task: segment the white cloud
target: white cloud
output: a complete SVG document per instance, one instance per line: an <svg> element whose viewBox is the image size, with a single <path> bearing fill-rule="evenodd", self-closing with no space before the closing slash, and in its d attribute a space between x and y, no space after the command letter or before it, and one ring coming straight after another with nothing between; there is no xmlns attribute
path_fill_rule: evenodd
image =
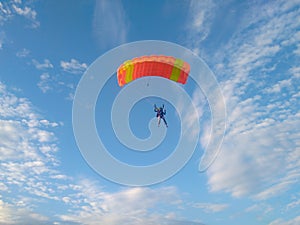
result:
<svg viewBox="0 0 300 225"><path fill-rule="evenodd" d="M12 5L12 10L17 14L24 17L30 21L31 21L31 26L32 28L36 28L39 27L40 23L38 22L36 18L37 16L37 12L33 9L27 6L26 6L23 8L15 4Z"/></svg>
<svg viewBox="0 0 300 225"><path fill-rule="evenodd" d="M286 208L287 210L299 207L300 205L300 199L296 199L298 200L295 200L289 203Z"/></svg>
<svg viewBox="0 0 300 225"><path fill-rule="evenodd" d="M3 1L5 2L0 2L0 25L2 25L16 16L20 16L25 18L26 20L30 21L30 26L28 27L35 28L39 27L40 23L37 19L37 13L30 5L30 3L26 3L26 6L23 7L21 1Z"/></svg>
<svg viewBox="0 0 300 225"><path fill-rule="evenodd" d="M28 99L23 98L19 98L15 95L7 90L6 86L2 83L0 81L0 96L1 94L0 103L0 114L2 117L11 118L16 117L20 118L24 118L26 121L33 120L37 119L39 116L31 111L33 107L31 103Z"/></svg>
<svg viewBox="0 0 300 225"><path fill-rule="evenodd" d="M50 73L42 73L44 74L40 75L40 80L37 85L41 90L44 94L45 93L53 89L51 84L52 82L51 78L49 74Z"/></svg>
<svg viewBox="0 0 300 225"><path fill-rule="evenodd" d="M45 126L56 127L59 125L58 123L54 122L50 122L49 120L43 119L39 121L39 123Z"/></svg>
<svg viewBox="0 0 300 225"><path fill-rule="evenodd" d="M285 192L288 191L291 186L296 185L297 185L299 178L300 180L300 175L298 171L299 165L298 161L300 157L300 154L296 151L289 154L288 154L287 158L293 158L293 161L296 161L296 163L294 162L289 161L289 159L286 159L288 162L284 169L286 169L286 167L292 167L292 170L287 170L287 172L283 175L285 176L279 177L275 182L274 180L274 184L262 191L256 195L255 196L256 199L263 200L276 196ZM295 157L295 158L292 157L296 156Z"/></svg>
<svg viewBox="0 0 300 225"><path fill-rule="evenodd" d="M297 79L298 78L300 78L300 67L297 66L295 67L290 68L289 72L290 70L290 72L293 76L294 77Z"/></svg>
<svg viewBox="0 0 300 225"><path fill-rule="evenodd" d="M32 61L33 65L37 68L35 69L41 70L53 68L53 66L50 61L49 59L44 59L44 62L42 63L38 62L37 60L33 59Z"/></svg>
<svg viewBox="0 0 300 225"><path fill-rule="evenodd" d="M87 68L87 64L85 63L81 63L77 60L75 59L71 59L70 62L65 61L61 61L60 64L62 69L66 72L74 74L82 74Z"/></svg>
<svg viewBox="0 0 300 225"><path fill-rule="evenodd" d="M293 52L295 55L300 56L300 44L296 44L298 45L295 47L297 47Z"/></svg>
<svg viewBox="0 0 300 225"><path fill-rule="evenodd" d="M1 192L8 191L8 187L3 183L0 183L0 190Z"/></svg>
<svg viewBox="0 0 300 225"><path fill-rule="evenodd" d="M230 206L228 204L212 203L195 203L191 205L193 206L192 207L198 208L203 210L207 213L213 213L220 212L224 210Z"/></svg>
<svg viewBox="0 0 300 225"><path fill-rule="evenodd" d="M210 28L213 20L214 14L214 10L216 7L215 3L211 0L206 0L202 1L192 0L190 3L187 21L187 29L190 35L191 36L187 38L192 40L193 41L192 48L197 52L198 47L201 42L202 41L206 39L210 32Z"/></svg>
<svg viewBox="0 0 300 225"><path fill-rule="evenodd" d="M212 54L220 56L219 60L213 59L218 63L222 62L222 66L216 67L218 75L228 74L221 85L226 100L227 110L227 123L228 127L221 152L215 162L207 172L208 176L208 183L211 191L221 191L229 193L233 196L238 197L249 195L258 200L266 199L277 196L292 187L296 185L296 181L300 178L299 172L300 168L299 164L300 158L299 150L300 146L300 136L299 109L296 98L299 90L297 83L298 70L296 64L277 74L274 70L274 64L276 68L281 55L292 57L288 48L295 46L295 41L287 42L288 37L298 37L298 27L300 26L299 13L295 5L285 5L283 1L278 1L273 4L266 4L255 7L252 15L248 15L243 25L228 43L226 47L220 49L220 53ZM267 12L259 14L257 10ZM265 71L266 67L273 68ZM285 40L285 45L282 44Z"/></svg>
<svg viewBox="0 0 300 225"><path fill-rule="evenodd" d="M282 122L272 120L266 123L263 121L260 123L251 122L251 112L240 114L231 122L238 124L231 129L225 138L223 147L219 156L208 172L209 176L209 183L212 191L218 191L222 190L228 192L237 197L252 193L256 193L265 187L265 190L257 194L256 198L263 199L278 195L295 183L295 179L299 179L300 175L291 176L299 166L296 161L300 159L300 155L296 153L299 148L299 129L300 125L298 115L292 115ZM276 183L277 184L269 188L266 186ZM288 132L291 135L287 136Z"/></svg>
<svg viewBox="0 0 300 225"><path fill-rule="evenodd" d="M31 129L28 130L29 133L32 133L32 137L33 139L37 139L40 143L49 142L53 141L54 139L54 134L51 132L44 130L41 129L37 131L36 130L31 128Z"/></svg>
<svg viewBox="0 0 300 225"><path fill-rule="evenodd" d="M3 47L3 45L5 41L5 34L2 30L0 33L0 51Z"/></svg>
<svg viewBox="0 0 300 225"><path fill-rule="evenodd" d="M123 224L134 225L143 224L147 225L158 224L174 224L179 225L188 223L178 215L182 201L175 187L147 188L122 188L117 191L105 191L97 182L84 178L73 179L59 170L59 162L55 154L58 149L53 131L59 123L51 122L36 113L28 99L20 98L8 90L4 84L0 83L1 108L0 115L0 178L1 182L0 187L1 192L6 193L12 191L14 195L0 200L0 223L21 224L25 222L29 224L53 224L52 220L56 218L56 224L103 224L108 225ZM39 203L51 202L56 206L66 209L49 218L39 211ZM191 224L201 224L199 223L187 222Z"/></svg>
<svg viewBox="0 0 300 225"><path fill-rule="evenodd" d="M126 42L127 36L127 21L125 12L123 8L122 2L118 1L110 1L100 0L95 2L95 8L93 22L93 27L94 33L98 41L99 45L103 48L107 48L115 46L120 44Z"/></svg>
<svg viewBox="0 0 300 225"><path fill-rule="evenodd" d="M219 72L222 74L233 74L232 82L241 84L244 82L248 81L249 75L263 76L262 71L268 68L275 68L280 61L284 61L286 56L289 64L290 64L292 60L288 57L291 57L289 48L293 48L297 42L293 41L290 41L290 37L295 37L298 31L299 23L294 21L300 19L299 14L296 9L292 10L289 7L283 7L284 1L279 1L269 4L265 4L249 7L249 13L239 20L245 20L236 32L232 39L230 39L227 45L207 60L214 61L217 55L217 63L222 62L228 62ZM277 61L272 61L275 56L278 56ZM289 8L286 12L282 11L284 8ZM278 54L282 52L282 56ZM275 74L269 74L273 76Z"/></svg>
<svg viewBox="0 0 300 225"><path fill-rule="evenodd" d="M280 81L274 85L272 86L274 87L267 88L266 91L268 93L279 93L281 92L283 88L287 88L291 86L292 82L292 80L291 79L288 79Z"/></svg>
<svg viewBox="0 0 300 225"><path fill-rule="evenodd" d="M10 17L11 19L12 13L10 7L6 4L8 3L4 3L0 2L0 25L3 25L5 21L6 22Z"/></svg>
<svg viewBox="0 0 300 225"><path fill-rule="evenodd" d="M270 205L263 203L258 203L260 204L255 204L247 208L246 208L245 212L256 212L260 213L260 215L264 214L268 214L274 210L274 208Z"/></svg>
<svg viewBox="0 0 300 225"><path fill-rule="evenodd" d="M189 137L190 137L192 141L194 138L198 136L198 130L194 125L194 124L199 122L199 121L203 115L207 102L204 95L200 90L201 89L195 89L197 90L193 93L192 100L194 106L185 104L185 102L180 99L177 103L176 108L179 112L185 111L190 113L186 115L184 116L186 117L182 118L182 123L186 125L189 133Z"/></svg>
<svg viewBox="0 0 300 225"><path fill-rule="evenodd" d="M55 142L56 139L54 133L49 129L54 129L58 123L48 121L42 118L41 115L37 114L29 100L17 97L14 93L8 91L5 85L0 82L0 103L1 107L0 114L0 161L1 165L0 170L0 178L5 184L1 189L16 189L16 196L20 193L26 191L36 196L42 196L48 198L55 199L51 190L51 185L45 185L44 176L54 177L60 174L56 169L59 162L54 155L58 148ZM53 179L54 183L59 180ZM48 186L49 188L43 189Z"/></svg>
<svg viewBox="0 0 300 225"><path fill-rule="evenodd" d="M34 19L36 18L36 11L31 9L32 8L27 7L27 6L23 8L23 9L13 4L12 7L15 11L17 14L27 17L25 18Z"/></svg>
<svg viewBox="0 0 300 225"><path fill-rule="evenodd" d="M288 220L278 219L268 224L269 225L298 225L300 222L300 216L296 217L292 219Z"/></svg>
<svg viewBox="0 0 300 225"><path fill-rule="evenodd" d="M23 49L17 52L16 55L18 57L23 58L27 57L30 53L30 51L28 49L24 48Z"/></svg>
<svg viewBox="0 0 300 225"><path fill-rule="evenodd" d="M74 95L75 95L72 91L71 94L70 92L66 98L66 100L73 101L74 99Z"/></svg>
<svg viewBox="0 0 300 225"><path fill-rule="evenodd" d="M76 86L72 83L75 81L64 82L63 79L69 79L64 76L56 75L55 75L48 72L45 72L40 75L40 78L37 84L37 85L41 91L45 94L45 93L56 92L63 93L68 89L71 91L65 95L69 95L66 98L68 101L70 97L73 93ZM66 71L72 73L80 73L79 71L83 72L83 69L78 68L80 67L85 68L84 64L83 66L80 65L76 67L68 66L65 67ZM49 68L51 67L45 65L43 68ZM55 125L56 124L51 124L51 126Z"/></svg>
<svg viewBox="0 0 300 225"><path fill-rule="evenodd" d="M153 224L161 224L161 222L167 220L165 216L170 213L156 211L154 207L158 204L163 204L167 207L175 207L180 203L178 194L176 188L172 187L166 187L154 189L146 188L126 188L117 192L111 193L105 192L95 183L85 179L81 181L78 185L73 185L74 195L66 196L62 200L67 204L73 206L73 210L70 210L70 214L61 215L61 219L67 222L75 222L81 224L105 224L109 225L122 224L133 224L131 225L140 224L144 224L148 225Z"/></svg>
<svg viewBox="0 0 300 225"><path fill-rule="evenodd" d="M10 121L0 120L0 124L1 130L0 134L1 142L0 148L2 153L0 157L1 160L5 160L7 158L11 157L16 154L16 150L13 146L22 140L23 133L21 124L17 121Z"/></svg>
<svg viewBox="0 0 300 225"><path fill-rule="evenodd" d="M18 207L14 205L7 203L6 203L0 199L0 224L30 224L35 225L42 224L46 221L48 221L48 218L42 215L35 213L24 207Z"/></svg>

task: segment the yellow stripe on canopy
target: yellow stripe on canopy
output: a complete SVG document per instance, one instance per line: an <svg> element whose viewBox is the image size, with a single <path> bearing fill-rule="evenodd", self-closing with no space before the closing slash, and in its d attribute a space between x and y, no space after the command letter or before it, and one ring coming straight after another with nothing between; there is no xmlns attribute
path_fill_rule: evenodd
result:
<svg viewBox="0 0 300 225"><path fill-rule="evenodd" d="M124 63L125 64L124 66L126 70L125 82L128 83L132 81L133 79L133 75L132 77L133 73L134 65L133 66L132 60L129 60Z"/></svg>

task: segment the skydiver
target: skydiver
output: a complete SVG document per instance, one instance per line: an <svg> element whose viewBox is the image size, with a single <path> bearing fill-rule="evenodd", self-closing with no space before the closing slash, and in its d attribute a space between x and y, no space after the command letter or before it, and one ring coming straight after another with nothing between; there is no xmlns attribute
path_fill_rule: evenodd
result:
<svg viewBox="0 0 300 225"><path fill-rule="evenodd" d="M154 105L154 112L158 113L156 115L156 116L158 119L158 126L160 126L160 122L162 118L164 122L166 126L167 127L168 127L167 123L165 119L166 111L164 108L164 104L162 105L163 106L158 108L155 103Z"/></svg>

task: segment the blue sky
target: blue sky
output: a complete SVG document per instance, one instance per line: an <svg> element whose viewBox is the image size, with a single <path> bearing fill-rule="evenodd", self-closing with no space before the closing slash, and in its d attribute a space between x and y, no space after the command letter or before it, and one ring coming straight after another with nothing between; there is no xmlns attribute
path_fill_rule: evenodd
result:
<svg viewBox="0 0 300 225"><path fill-rule="evenodd" d="M300 192L299 188L300 168L300 116L299 109L300 65L300 0L269 1L265 3L258 1L167 1L91 1L78 0L44 1L8 0L0 2L0 206L0 224L131 224L170 224L179 225L194 224L217 225L295 225L300 223ZM203 93L190 78L182 88L196 104L188 117L180 118L179 114L187 108L184 102L171 103L161 98L153 96L139 101L131 110L128 122L134 134L140 138L146 138L151 134L147 124L154 116L153 103L166 105L169 129L155 127L154 131L167 134L160 145L150 152L137 152L123 146L114 132L110 117L114 99L121 90L114 75L108 80L100 95L95 108L95 118L98 132L110 153L121 161L135 165L149 165L164 159L171 154L181 133L181 122L192 126L196 121L200 123L199 139L192 157L178 173L163 182L147 186L133 187L122 185L104 178L94 171L84 159L74 137L72 121L72 107L77 86L87 70L97 58L119 45L142 40L158 40L176 43L194 52L205 62L213 73L223 94L226 107L226 130L220 152L211 166L203 172L198 171L199 162L211 137L212 118L210 104ZM163 94L168 94L162 81L150 79L134 90L144 94L143 88L161 88Z"/></svg>

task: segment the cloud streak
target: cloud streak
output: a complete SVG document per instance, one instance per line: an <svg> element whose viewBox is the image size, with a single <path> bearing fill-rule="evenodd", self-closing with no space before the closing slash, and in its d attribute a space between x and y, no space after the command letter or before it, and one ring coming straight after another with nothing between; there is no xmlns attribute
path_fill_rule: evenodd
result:
<svg viewBox="0 0 300 225"><path fill-rule="evenodd" d="M210 32L210 30L214 16L214 10L216 7L214 1L210 0L206 0L202 1L192 0L190 2L186 28L188 32L189 36L188 37L188 43L192 43L191 46L193 50L197 53L199 53L199 47L200 43L206 39Z"/></svg>
<svg viewBox="0 0 300 225"><path fill-rule="evenodd" d="M295 2L276 1L270 4L250 5L244 17L239 18L240 22L229 41L221 48L217 48L212 51L204 48L205 52L213 52L206 55L206 59L214 66L214 70L219 79L226 100L227 110L227 131L220 154L215 162L207 172L210 191L215 192L222 191L230 194L235 197L241 197L250 195L257 200L264 200L277 196L295 185L300 178L299 173L299 133L299 108L296 103L299 99L299 72L296 65L297 51L289 51L298 48L299 38L298 30L300 26L299 19L299 3ZM210 12L199 14L195 12L190 16L195 19L193 24L201 24L203 29L205 18L213 18ZM200 48L199 37L190 45ZM191 37L197 38L198 29L190 33ZM279 66L280 62L290 66L285 68ZM205 143L205 131L200 139Z"/></svg>
<svg viewBox="0 0 300 225"><path fill-rule="evenodd" d="M49 59L44 59L44 62L42 63L38 62L37 60L33 59L32 61L33 65L37 68L35 69L42 70L49 69L53 68L53 64L51 63ZM26 54L26 51L25 52Z"/></svg>
<svg viewBox="0 0 300 225"><path fill-rule="evenodd" d="M86 63L81 63L77 60L75 59L71 59L70 62L66 61L62 61L61 60L60 65L63 71L73 74L82 74L87 68L88 67Z"/></svg>
<svg viewBox="0 0 300 225"><path fill-rule="evenodd" d="M60 181L56 179L47 180L51 176L59 176L60 172L56 169L60 162L56 158L55 153L59 150L55 142L56 138L52 129L58 126L58 123L48 121L35 112L34 108L28 99L17 97L14 93L10 92L4 84L0 83L0 140L0 180L2 181L1 190L7 193L14 189L14 197L10 198L1 198L0 203L0 212L5 214L0 216L0 223L20 224L26 222L33 224L43 224L47 219L47 217L35 212L26 204L21 204L22 200L23 196L29 195L32 202L39 197L56 200L55 188ZM20 204L13 204L17 202L21 203Z"/></svg>
<svg viewBox="0 0 300 225"><path fill-rule="evenodd" d="M294 225L300 223L300 216L299 216L297 217L296 217L290 220L278 219L270 223L269 225Z"/></svg>
<svg viewBox="0 0 300 225"><path fill-rule="evenodd" d="M228 204L224 204L208 203L195 203L191 205L196 208L198 208L204 210L204 212L209 213L213 213L220 212L224 210L230 206Z"/></svg>
<svg viewBox="0 0 300 225"><path fill-rule="evenodd" d="M118 1L110 1L100 0L96 2L94 14L93 25L94 33L101 48L110 48L126 42L127 38L127 27L128 27L127 23L126 14L123 7L122 2Z"/></svg>
<svg viewBox="0 0 300 225"><path fill-rule="evenodd" d="M76 192L63 200L73 208L70 214L62 215L60 216L63 221L69 221L81 224L107 224L111 225L118 224L156 224L163 220L167 219L164 215L155 211L155 206L158 204L172 205L176 206L178 203L178 194L175 188L171 187L167 187L155 189L143 188L127 188L114 193L109 193L102 190L98 187L98 185L88 180L82 180L79 184L72 187Z"/></svg>
<svg viewBox="0 0 300 225"><path fill-rule="evenodd" d="M98 183L87 178L76 178L70 177L60 171L60 162L57 158L58 147L55 129L59 128L60 123L50 121L44 118L35 111L34 107L28 99L19 97L8 89L4 84L0 83L0 181L0 189L5 197L0 195L0 224L21 224L25 223L32 224L100 224L108 225L125 224L132 225L143 224L147 225L158 224L172 224L176 225L195 224L201 224L196 222L185 221L180 215L182 201L177 188L170 186L158 188L122 188L116 191L107 191ZM55 216L52 207L48 209L49 213L41 212L38 205L46 202L55 207ZM13 189L14 197L8 194ZM63 209L58 213L57 208Z"/></svg>
<svg viewBox="0 0 300 225"><path fill-rule="evenodd" d="M265 199L276 196L294 185L296 180L300 178L295 171L299 171L299 162L300 156L296 153L299 148L299 110L295 104L296 97L288 99L283 96L292 96L299 92L297 85L298 79L292 76L281 79L271 74L273 70L262 70L272 64L277 66L277 62L273 60L275 56L286 53L286 48L296 45L293 41L287 43L285 36L294 36L296 27L300 24L295 22L295 17L299 16L298 10L292 5L286 5L278 0L276 7L272 5L264 5L260 7L269 13L267 17L263 14L248 22L246 27L230 42L226 48L229 54L224 56L228 62L221 69L232 76L226 81L222 82L228 110L228 129L220 156L208 172L211 191L225 191L236 197L252 194L258 199ZM288 55L292 61L294 55ZM274 76L272 81L267 77ZM286 43L284 47L279 43ZM256 76L259 72L262 76Z"/></svg>
<svg viewBox="0 0 300 225"><path fill-rule="evenodd" d="M0 197L0 224L30 224L34 225L45 224L49 219L48 217L35 213L28 209L24 208L17 208L13 205L8 203L3 202Z"/></svg>
<svg viewBox="0 0 300 225"><path fill-rule="evenodd" d="M16 1L10 0L8 1L0 2L0 25L2 25L6 22L17 16L25 17L24 18L28 21L30 22L29 28L37 28L40 26L40 22L37 19L37 13L28 3L24 3L28 5L23 6L22 2L20 1Z"/></svg>

